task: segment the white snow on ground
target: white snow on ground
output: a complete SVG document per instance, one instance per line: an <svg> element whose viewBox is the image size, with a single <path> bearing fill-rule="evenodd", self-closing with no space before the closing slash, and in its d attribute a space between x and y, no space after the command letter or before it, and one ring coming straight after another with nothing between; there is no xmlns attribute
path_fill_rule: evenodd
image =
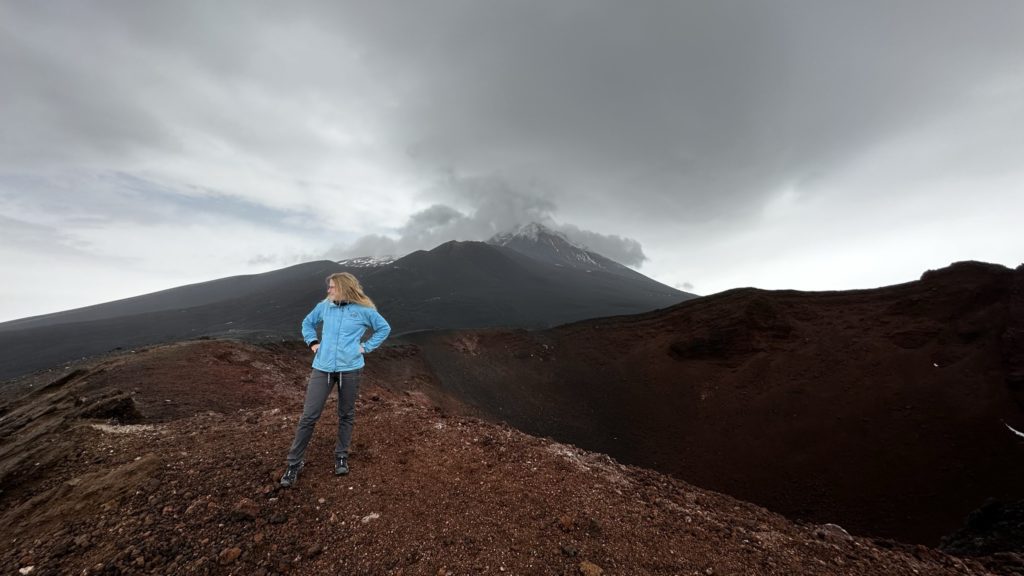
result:
<svg viewBox="0 0 1024 576"><path fill-rule="evenodd" d="M396 258L388 256L379 258L369 257L359 257L338 261L338 263L344 266L365 268L382 266L390 264L394 262Z"/></svg>
<svg viewBox="0 0 1024 576"><path fill-rule="evenodd" d="M591 255L590 251L585 247L571 241L562 233L546 227L535 222L520 226L511 232L495 235L488 243L504 246L516 239L527 240L539 244L544 243L567 260L573 260L599 268L604 268ZM562 250L566 246L574 250L565 255Z"/></svg>
<svg viewBox="0 0 1024 576"><path fill-rule="evenodd" d="M495 235L488 242L494 244L501 245L505 245L514 239L519 238L529 240L537 243L541 242L543 236L554 237L558 238L574 248L585 251L588 249L571 241L562 233L551 229L541 224L532 221L531 223L519 226L512 231ZM554 247L550 240L547 241Z"/></svg>

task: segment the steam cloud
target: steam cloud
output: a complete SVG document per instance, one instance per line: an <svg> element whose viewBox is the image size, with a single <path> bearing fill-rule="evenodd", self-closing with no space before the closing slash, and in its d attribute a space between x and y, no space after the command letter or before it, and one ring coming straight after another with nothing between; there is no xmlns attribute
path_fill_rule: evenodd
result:
<svg viewBox="0 0 1024 576"><path fill-rule="evenodd" d="M641 244L634 239L586 230L570 224L559 224L554 217L556 205L540 191L524 191L514 188L504 180L493 178L461 178L449 177L445 182L445 189L438 194L454 203L469 207L462 210L447 204L437 203L411 215L405 224L397 230L397 238L377 234L363 236L349 246L333 246L323 257L337 260L363 256L402 256L417 250L428 250L450 240L471 241L485 241L497 234L508 232L521 225L536 222L565 235L570 241L625 265L637 267L646 260Z"/></svg>

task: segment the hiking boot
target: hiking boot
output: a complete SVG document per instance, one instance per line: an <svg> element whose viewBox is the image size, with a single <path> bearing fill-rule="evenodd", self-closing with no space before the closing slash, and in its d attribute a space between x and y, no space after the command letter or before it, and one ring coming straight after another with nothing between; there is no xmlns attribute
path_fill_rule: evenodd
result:
<svg viewBox="0 0 1024 576"><path fill-rule="evenodd" d="M300 463L288 465L280 481L280 485L283 487L291 487L296 483L298 475L304 467L304 462L298 462Z"/></svg>
<svg viewBox="0 0 1024 576"><path fill-rule="evenodd" d="M336 457L335 464L335 475L347 475L349 472L348 461L348 457Z"/></svg>

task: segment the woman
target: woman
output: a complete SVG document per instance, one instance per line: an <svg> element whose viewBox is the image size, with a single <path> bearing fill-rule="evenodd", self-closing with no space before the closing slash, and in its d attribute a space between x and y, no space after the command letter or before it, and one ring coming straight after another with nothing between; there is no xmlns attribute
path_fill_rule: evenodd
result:
<svg viewBox="0 0 1024 576"><path fill-rule="evenodd" d="M348 453L355 416L355 404L361 372L364 365L363 354L371 352L382 344L390 332L390 327L352 274L345 272L333 274L327 278L327 298L319 303L302 321L302 334L305 341L315 354L306 392L303 413L287 458L287 468L280 482L283 487L293 486L304 465L303 456L331 389L336 385L338 389L338 428L335 452L335 475L344 475L349 473ZM373 330L372 337L361 343L367 329ZM322 323L321 339L317 339L316 326Z"/></svg>

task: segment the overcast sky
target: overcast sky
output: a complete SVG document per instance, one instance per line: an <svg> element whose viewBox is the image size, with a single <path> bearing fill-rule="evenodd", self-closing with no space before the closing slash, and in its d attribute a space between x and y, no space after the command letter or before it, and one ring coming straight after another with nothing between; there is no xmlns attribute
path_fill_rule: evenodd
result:
<svg viewBox="0 0 1024 576"><path fill-rule="evenodd" d="M230 275L262 272L313 259L406 253L451 240L482 240L524 222L539 221L666 284L704 295L741 286L811 290L873 287L913 280L926 270L969 258L1017 267L1024 256L1024 3L1019 0L602 2L598 1L256 2L0 1L0 321L86 305Z"/></svg>

